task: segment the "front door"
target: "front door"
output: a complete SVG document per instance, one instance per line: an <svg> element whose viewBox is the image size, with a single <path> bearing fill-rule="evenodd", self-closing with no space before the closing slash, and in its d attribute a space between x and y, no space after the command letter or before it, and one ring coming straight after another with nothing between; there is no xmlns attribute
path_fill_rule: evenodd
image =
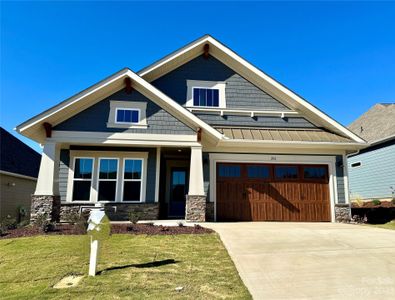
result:
<svg viewBox="0 0 395 300"><path fill-rule="evenodd" d="M174 168L171 168L170 192L169 205L169 209L168 216L170 217L185 218L185 210L186 196L188 192L188 181L187 174L188 176L187 168L178 167Z"/></svg>

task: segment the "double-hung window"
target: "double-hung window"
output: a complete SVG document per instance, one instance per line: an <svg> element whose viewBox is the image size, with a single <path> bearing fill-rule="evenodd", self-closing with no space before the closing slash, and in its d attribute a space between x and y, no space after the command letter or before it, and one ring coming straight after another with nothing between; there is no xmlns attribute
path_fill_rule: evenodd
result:
<svg viewBox="0 0 395 300"><path fill-rule="evenodd" d="M90 201L90 194L92 182L93 166L94 158L76 157L74 160L74 169L73 184L72 201Z"/></svg>
<svg viewBox="0 0 395 300"><path fill-rule="evenodd" d="M71 150L70 153L72 164L69 170L66 199L67 202L77 201L104 202L145 202L146 192L147 166L148 156L148 152L101 151Z"/></svg>
<svg viewBox="0 0 395 300"><path fill-rule="evenodd" d="M98 201L115 201L117 193L116 194L117 189L118 167L118 158L99 158L99 167L98 190Z"/></svg>
<svg viewBox="0 0 395 300"><path fill-rule="evenodd" d="M123 194L122 201L134 201L138 202L141 201L142 181L142 171L143 159L131 159L127 158L124 159L123 182Z"/></svg>

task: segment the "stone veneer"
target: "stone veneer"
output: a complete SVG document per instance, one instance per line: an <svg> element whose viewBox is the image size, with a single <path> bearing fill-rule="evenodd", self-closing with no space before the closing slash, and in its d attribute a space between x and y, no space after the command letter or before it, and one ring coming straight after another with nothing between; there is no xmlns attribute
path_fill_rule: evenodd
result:
<svg viewBox="0 0 395 300"><path fill-rule="evenodd" d="M187 221L196 222L205 222L206 220L206 196L194 195L187 195L186 198L186 209L185 218Z"/></svg>
<svg viewBox="0 0 395 300"><path fill-rule="evenodd" d="M351 208L349 204L336 204L335 207L335 218L336 222L348 223L351 219Z"/></svg>
<svg viewBox="0 0 395 300"><path fill-rule="evenodd" d="M59 221L60 211L60 196L44 195L31 195L31 211L30 220L33 224L36 222L37 218L43 215L46 215L48 220L53 221Z"/></svg>
<svg viewBox="0 0 395 300"><path fill-rule="evenodd" d="M158 219L159 215L159 203L132 203L134 204L126 203L104 203L105 210L107 215L111 221L125 221L129 220L129 213L134 212L139 213L142 220L154 220ZM62 203L60 210L60 219L63 221L67 221L67 214L77 213L76 214L80 213L81 209L88 209L94 206L94 203L79 204L75 203Z"/></svg>

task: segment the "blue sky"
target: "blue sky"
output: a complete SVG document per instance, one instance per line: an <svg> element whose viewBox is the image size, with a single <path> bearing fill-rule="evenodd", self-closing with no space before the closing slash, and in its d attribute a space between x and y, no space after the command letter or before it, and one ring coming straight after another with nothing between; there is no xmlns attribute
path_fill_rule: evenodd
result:
<svg viewBox="0 0 395 300"><path fill-rule="evenodd" d="M293 90L346 126L377 102L395 102L395 3L344 2L292 2L288 3L242 2L219 2L215 3L195 2L159 2L153 3L125 2L1 2L1 82L0 125L10 132L18 124L52 106L124 67L128 67L136 71L208 32L249 61ZM13 133L38 151L38 144Z"/></svg>

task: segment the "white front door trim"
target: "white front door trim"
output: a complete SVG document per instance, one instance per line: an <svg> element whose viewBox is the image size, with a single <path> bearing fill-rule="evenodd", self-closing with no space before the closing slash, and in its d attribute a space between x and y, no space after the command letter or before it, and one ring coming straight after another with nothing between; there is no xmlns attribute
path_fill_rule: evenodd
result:
<svg viewBox="0 0 395 300"><path fill-rule="evenodd" d="M314 156L292 155L280 155L272 154L268 155L264 154L241 154L219 153L209 153L210 169L210 187L209 191L210 195L210 202L214 202L214 220L216 221L217 214L216 199L216 165L221 162L244 163L264 163L285 164L289 163L304 164L324 164L328 165L329 179L330 201L331 221L335 222L335 215L334 211L336 202L338 203L336 171L336 160L335 156Z"/></svg>

